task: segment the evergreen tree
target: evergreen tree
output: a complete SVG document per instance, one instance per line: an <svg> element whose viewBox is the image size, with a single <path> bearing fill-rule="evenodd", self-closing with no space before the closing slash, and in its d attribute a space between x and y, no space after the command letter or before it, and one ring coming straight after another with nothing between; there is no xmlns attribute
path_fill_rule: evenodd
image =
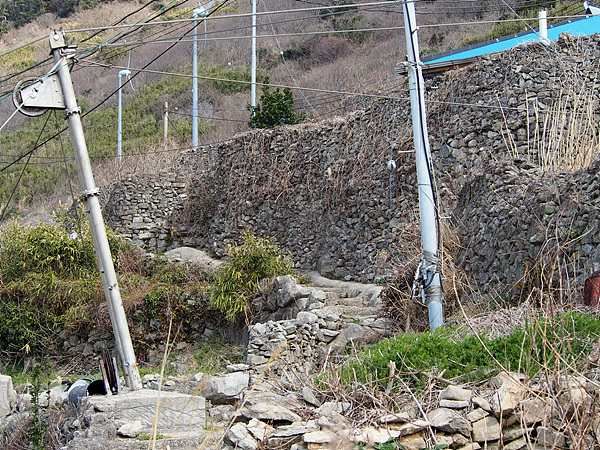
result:
<svg viewBox="0 0 600 450"><path fill-rule="evenodd" d="M300 117L296 116L294 109L294 99L291 89L287 87L281 93L278 87L274 92L270 92L269 79L267 76L265 82L262 88L262 93L259 104L255 107L248 105L251 115L248 125L252 128L271 128L286 124L295 124L300 122L305 119L305 113L301 114Z"/></svg>

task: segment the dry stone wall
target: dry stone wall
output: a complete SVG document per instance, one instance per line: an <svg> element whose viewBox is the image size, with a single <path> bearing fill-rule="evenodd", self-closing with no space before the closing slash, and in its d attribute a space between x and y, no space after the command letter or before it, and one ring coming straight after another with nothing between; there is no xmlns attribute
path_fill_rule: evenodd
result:
<svg viewBox="0 0 600 450"><path fill-rule="evenodd" d="M152 250L162 251L172 246L192 246L223 255L227 244L235 241L243 229L252 228L258 235L271 237L292 254L297 267L312 269L339 279L370 281L389 274L390 267L409 266L420 254L414 163L412 140L408 91L403 87L397 98L357 102L358 110L343 117L271 130L257 130L187 153L173 170L184 183L173 192L162 183L174 175L132 178L116 188L107 205L110 224ZM462 69L428 81L428 122L442 216L454 216L450 227L458 231L461 243L456 255L472 278L471 284L479 293L499 295L523 278L525 264L536 259L544 246L538 233L552 214L538 213L560 205L562 217L570 217L575 235L583 226L586 237L569 244L581 264L585 256L592 264L599 262L595 208L561 196L576 196L580 187L556 189L561 177L548 176L548 169L556 162L547 156L567 149L576 154L588 153L588 163L598 155L598 110L600 35L584 38L563 37L552 52L536 44L493 55ZM569 137L585 137L585 148L572 148ZM570 267L574 280L581 281L586 267ZM593 199L599 187L594 183L585 189ZM398 168L390 173L386 164L393 158ZM568 163L560 162L559 167L572 172ZM494 177L492 185L484 180L487 175ZM510 172L516 170L519 176L511 179ZM138 206L157 205L143 210Z"/></svg>
<svg viewBox="0 0 600 450"><path fill-rule="evenodd" d="M110 200L104 209L108 224L134 243L154 251L164 251L172 242L172 218L181 208L187 196L187 186L186 179L175 173L170 174L148 175L129 177L117 184L111 193Z"/></svg>

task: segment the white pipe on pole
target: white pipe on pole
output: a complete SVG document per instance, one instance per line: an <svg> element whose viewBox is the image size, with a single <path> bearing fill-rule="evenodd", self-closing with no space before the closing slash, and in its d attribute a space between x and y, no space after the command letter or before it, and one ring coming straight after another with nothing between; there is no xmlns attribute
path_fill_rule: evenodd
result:
<svg viewBox="0 0 600 450"><path fill-rule="evenodd" d="M117 154L117 158L119 163L121 163L122 157L122 91L121 93L122 87L122 76L129 77L130 75L130 71L125 69L120 71L118 76L119 80L118 99L118 125Z"/></svg>
<svg viewBox="0 0 600 450"><path fill-rule="evenodd" d="M251 107L256 107L256 72L257 68L256 51L256 37L257 39L256 26L257 0L252 0L252 44L251 75Z"/></svg>
<svg viewBox="0 0 600 450"><path fill-rule="evenodd" d="M424 85L420 61L414 0L408 0L403 4L408 58L408 71L416 161L420 216L421 221L423 254L419 269L421 292L428 307L430 328L434 329L443 325L442 289L439 268L439 254L436 224L437 220L435 199L432 184L432 168L426 119L424 92Z"/></svg>
<svg viewBox="0 0 600 450"><path fill-rule="evenodd" d="M83 190L82 194L85 204L104 290L107 301L116 344L123 367L126 384L131 388L136 390L142 387L134 351L119 289L102 216L98 195L100 190L95 186L80 116L81 111L77 104L67 60L67 47L61 34L55 32L50 35L50 45L54 59L58 66L58 75L63 93L65 106L65 113L69 127L69 132L74 152L80 180Z"/></svg>

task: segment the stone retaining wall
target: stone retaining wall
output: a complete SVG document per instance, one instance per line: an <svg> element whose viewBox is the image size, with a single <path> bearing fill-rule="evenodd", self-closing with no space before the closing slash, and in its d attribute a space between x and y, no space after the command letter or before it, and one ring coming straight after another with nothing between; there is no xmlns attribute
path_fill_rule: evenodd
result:
<svg viewBox="0 0 600 450"><path fill-rule="evenodd" d="M114 190L106 209L110 224L152 250L161 251L173 246L188 245L223 255L227 244L235 241L243 229L250 228L261 236L273 237L279 245L292 253L297 268L312 269L339 279L369 281L390 274L391 267L408 267L420 255L414 156L407 152L413 147L408 92L403 90L397 100L364 101L364 108L340 118L276 129L251 131L226 142L200 148L185 155L174 169L181 181L174 193L163 183L172 182L173 175L131 178ZM561 58L551 56L537 44L506 51L429 81L427 110L433 161L438 177L438 192L443 215L449 216L459 204L455 217L460 240L457 257L472 278L471 284L478 293L497 295L522 278L524 265L537 258L542 242L531 240L545 216L521 214L550 203L545 197L533 202L533 191L524 189L534 175L536 190L555 192L552 203L576 208L563 213L575 224L586 222L590 242L575 240L569 248L596 264L600 259L595 238L597 224L588 209L560 197L577 191L567 189L558 194L553 185L555 178L536 172L536 167L547 166L539 152L555 142L551 129L567 132L570 126L588 135L589 146L598 153L598 99L587 94L600 87L596 74L600 57L600 35L584 38L562 37L555 49ZM483 186L481 179L500 160L511 166L528 165L513 185L507 182L485 198L479 197L476 212L468 204L469 194ZM529 196L517 209L500 207L515 201L517 191ZM552 125L558 107L568 122ZM592 183L586 192L594 199L600 187ZM398 168L391 173L386 167L391 154ZM578 282L583 277L584 268L573 273ZM144 209L138 205L157 205ZM491 208L489 199L498 204Z"/></svg>

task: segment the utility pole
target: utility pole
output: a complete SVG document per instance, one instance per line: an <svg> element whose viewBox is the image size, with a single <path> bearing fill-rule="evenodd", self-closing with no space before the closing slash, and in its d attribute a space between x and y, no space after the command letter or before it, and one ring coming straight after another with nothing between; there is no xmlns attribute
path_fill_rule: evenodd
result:
<svg viewBox="0 0 600 450"><path fill-rule="evenodd" d="M80 110L77 103L68 65L68 59L71 53L64 41L63 35L55 31L50 36L50 45L55 63L58 68L58 76L64 99L64 108L69 127L69 132L74 152L81 184L83 189L82 198L84 199L99 268L108 305L115 340L123 368L126 385L134 390L141 389L141 381L115 272L102 216L98 195L100 190L95 186L88 153L81 123Z"/></svg>
<svg viewBox="0 0 600 450"><path fill-rule="evenodd" d="M131 73L127 68L123 70L119 71L118 77L119 81L118 98L118 125L117 154L117 158L120 165L122 158L122 77L124 76L128 78Z"/></svg>
<svg viewBox="0 0 600 450"><path fill-rule="evenodd" d="M197 32L197 20L203 12L204 8L196 8L193 12L194 23L193 46L193 93L192 130L192 148L197 149L199 145L198 124L198 55Z"/></svg>
<svg viewBox="0 0 600 450"><path fill-rule="evenodd" d="M168 103L169 102L165 101L164 108L164 115L163 134L163 138L164 144L166 147L168 135L168 116L169 114Z"/></svg>
<svg viewBox="0 0 600 450"><path fill-rule="evenodd" d="M408 58L408 72L416 161L420 216L422 232L423 255L419 265L415 281L419 283L421 295L428 307L430 329L434 329L443 325L442 287L439 260L439 253L436 224L437 220L436 202L432 185L433 171L426 120L426 115L424 93L424 84L419 53L416 19L414 0L407 0L403 5Z"/></svg>
<svg viewBox="0 0 600 450"><path fill-rule="evenodd" d="M193 42L193 94L192 129L192 148L197 149L199 145L199 133L198 128L199 124L198 99L198 55L197 32L197 22L198 18L203 17L205 31L204 48L206 48L207 38L207 25L206 20L208 16L214 0L211 1L206 8L198 1L199 5L193 12L194 25Z"/></svg>
<svg viewBox="0 0 600 450"><path fill-rule="evenodd" d="M252 0L252 44L251 53L252 51L251 60L251 107L254 108L256 107L256 72L257 68L256 51L256 22L257 4L257 0Z"/></svg>

